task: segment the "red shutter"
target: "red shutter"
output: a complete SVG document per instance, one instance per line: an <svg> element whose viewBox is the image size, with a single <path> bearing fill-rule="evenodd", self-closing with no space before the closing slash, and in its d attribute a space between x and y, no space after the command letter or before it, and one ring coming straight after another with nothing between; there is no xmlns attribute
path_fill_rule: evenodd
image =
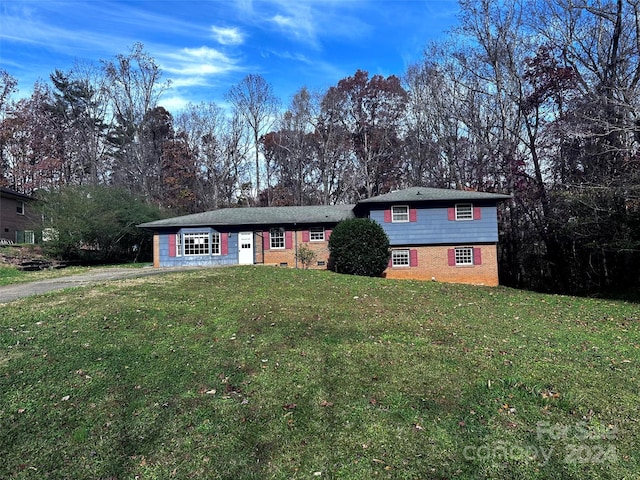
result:
<svg viewBox="0 0 640 480"><path fill-rule="evenodd" d="M410 251L410 266L413 267L417 267L418 265L418 254L417 250L413 249L411 250Z"/></svg>
<svg viewBox="0 0 640 480"><path fill-rule="evenodd" d="M385 210L384 213L384 221L385 223L389 223L392 222L392 217L391 210Z"/></svg>
<svg viewBox="0 0 640 480"><path fill-rule="evenodd" d="M448 208L448 220L451 221L455 221L455 207L452 207Z"/></svg>
<svg viewBox="0 0 640 480"><path fill-rule="evenodd" d="M325 230L325 240L328 241L329 241L332 231L333 230Z"/></svg>
<svg viewBox="0 0 640 480"><path fill-rule="evenodd" d="M229 237L227 233L220 233L220 235L221 255L228 255L228 239Z"/></svg>
<svg viewBox="0 0 640 480"><path fill-rule="evenodd" d="M480 207L474 207L473 210L473 219L475 220L479 220L482 218L481 209Z"/></svg>
<svg viewBox="0 0 640 480"><path fill-rule="evenodd" d="M285 234L285 249L292 249L293 245L293 232L291 231L286 231Z"/></svg>
<svg viewBox="0 0 640 480"><path fill-rule="evenodd" d="M388 264L388 268L391 268L393 265L393 258L391 253L389 259Z"/></svg>
<svg viewBox="0 0 640 480"><path fill-rule="evenodd" d="M307 230L303 230L302 233L302 241L305 242L309 242L310 240L310 232Z"/></svg>
<svg viewBox="0 0 640 480"><path fill-rule="evenodd" d="M450 266L454 266L456 265L455 254L455 249L448 249L448 265Z"/></svg>
<svg viewBox="0 0 640 480"><path fill-rule="evenodd" d="M409 221L412 222L417 222L417 210L415 209L409 209Z"/></svg>
<svg viewBox="0 0 640 480"><path fill-rule="evenodd" d="M473 261L474 265L482 265L482 259L481 252L481 248L474 248L473 251Z"/></svg>
<svg viewBox="0 0 640 480"><path fill-rule="evenodd" d="M170 234L169 237L169 256L171 257L175 257L176 255L176 235L178 234Z"/></svg>
<svg viewBox="0 0 640 480"><path fill-rule="evenodd" d="M270 248L270 240L269 233L268 231L264 231L263 234L263 249L265 250L269 250Z"/></svg>

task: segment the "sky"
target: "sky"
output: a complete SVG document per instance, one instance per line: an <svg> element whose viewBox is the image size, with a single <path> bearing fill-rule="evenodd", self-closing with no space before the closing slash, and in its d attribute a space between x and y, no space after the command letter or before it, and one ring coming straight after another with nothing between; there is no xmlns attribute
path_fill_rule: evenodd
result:
<svg viewBox="0 0 640 480"><path fill-rule="evenodd" d="M69 71L78 63L95 63L128 54L135 43L140 42L161 68L164 80L171 80L171 88L164 92L159 103L173 113L187 104L212 101L222 105L226 91L249 74L258 74L273 86L274 92L285 106L303 85L312 91L323 91L361 69L372 75L403 75L409 65L420 61L425 47L429 42L442 38L457 22L458 0L176 0L0 0L0 67L18 80L19 97L28 96L37 80L46 82L53 70Z"/></svg>

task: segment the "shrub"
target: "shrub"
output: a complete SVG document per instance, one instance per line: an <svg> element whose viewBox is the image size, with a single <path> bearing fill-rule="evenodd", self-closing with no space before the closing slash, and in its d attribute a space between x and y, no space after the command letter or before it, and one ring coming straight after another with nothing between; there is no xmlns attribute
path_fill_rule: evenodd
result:
<svg viewBox="0 0 640 480"><path fill-rule="evenodd" d="M356 218L342 221L334 229L331 235L328 246L330 253L330 267L337 272L363 276L380 276L387 266L389 258L389 239L382 227L374 221L366 218Z"/></svg>
<svg viewBox="0 0 640 480"><path fill-rule="evenodd" d="M46 253L56 258L69 261L79 261L84 263L105 262L145 261L152 256L152 234L135 226L138 224L162 218L158 208L149 205L132 195L120 189L102 186L66 187L56 191L42 193L39 209L44 222L41 235Z"/></svg>
<svg viewBox="0 0 640 480"><path fill-rule="evenodd" d="M297 260L301 263L304 269L308 269L313 262L316 258L316 253L310 248L304 244L297 249L296 256Z"/></svg>

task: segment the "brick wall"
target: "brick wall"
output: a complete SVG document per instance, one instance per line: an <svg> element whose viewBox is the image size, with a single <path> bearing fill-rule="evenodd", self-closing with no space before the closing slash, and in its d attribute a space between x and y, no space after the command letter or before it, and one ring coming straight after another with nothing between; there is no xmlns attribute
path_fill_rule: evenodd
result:
<svg viewBox="0 0 640 480"><path fill-rule="evenodd" d="M303 242L303 235L302 231L296 231L293 240L293 244L291 249L272 249L264 250L264 264L269 265L280 265L286 262L288 267L296 267L296 257L295 259L296 248L304 245L316 253L316 257L309 267L312 269L327 269L329 254L328 245L328 241L316 242L309 241ZM256 235L256 254L257 263L261 263L260 260L262 256L262 236ZM302 269L302 264L298 263L298 267ZM318 262L324 262L324 265L318 265Z"/></svg>
<svg viewBox="0 0 640 480"><path fill-rule="evenodd" d="M449 266L448 257L449 250L456 247L449 246L411 247L417 251L418 262L416 267L399 267L387 268L383 274L386 278L399 279L435 280L441 282L498 286L497 250L495 245L482 245L475 248L481 248L482 260L482 265L464 266Z"/></svg>

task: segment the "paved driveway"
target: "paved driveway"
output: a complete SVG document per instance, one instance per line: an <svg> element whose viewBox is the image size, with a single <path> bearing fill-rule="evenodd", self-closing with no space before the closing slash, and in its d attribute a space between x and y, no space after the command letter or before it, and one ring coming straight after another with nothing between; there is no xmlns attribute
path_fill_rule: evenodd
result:
<svg viewBox="0 0 640 480"><path fill-rule="evenodd" d="M0 304L6 303L32 295L41 294L56 290L80 286L84 286L105 281L139 277L177 271L183 269L177 268L166 269L149 267L139 268L101 268L93 269L89 272L81 274L49 279L38 281L0 287Z"/></svg>

